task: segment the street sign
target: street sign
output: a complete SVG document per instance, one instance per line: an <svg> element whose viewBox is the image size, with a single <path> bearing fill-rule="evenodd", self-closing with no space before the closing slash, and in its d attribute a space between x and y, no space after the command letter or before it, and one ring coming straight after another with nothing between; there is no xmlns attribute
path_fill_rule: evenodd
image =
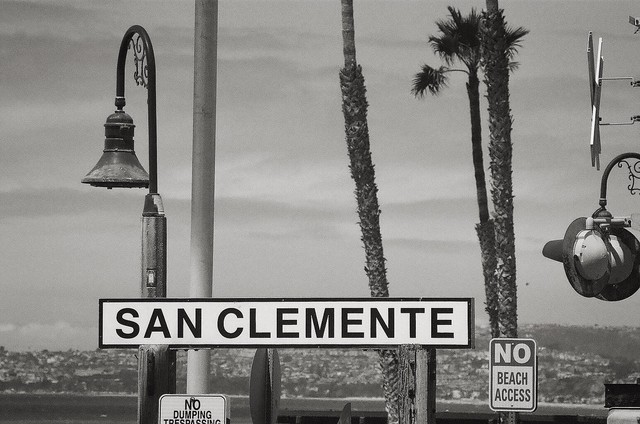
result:
<svg viewBox="0 0 640 424"><path fill-rule="evenodd" d="M600 107L602 84L604 60L602 56L602 38L599 38L597 58L597 63L595 71L593 69L593 64L589 63L590 71L589 70L592 87L591 94L592 111L591 122L590 149L591 155L592 165L600 169L600 163L599 156L601 152L601 143L599 126L601 125L600 118ZM589 44L591 44L591 33L589 36ZM594 59L592 57L590 62Z"/></svg>
<svg viewBox="0 0 640 424"><path fill-rule="evenodd" d="M537 409L537 349L536 342L531 339L503 338L495 338L490 341L489 371L490 375L490 408L495 411L532 412Z"/></svg>
<svg viewBox="0 0 640 424"><path fill-rule="evenodd" d="M474 321L473 298L427 298L291 299L101 299L99 305L99 348L120 348L151 344L162 344L177 348L228 347L389 347L407 344L422 345L440 348L472 348L474 340Z"/></svg>
<svg viewBox="0 0 640 424"><path fill-rule="evenodd" d="M193 395L171 394L165 394L160 397L159 402L159 424L227 424L230 422L228 401L224 395L205 394Z"/></svg>

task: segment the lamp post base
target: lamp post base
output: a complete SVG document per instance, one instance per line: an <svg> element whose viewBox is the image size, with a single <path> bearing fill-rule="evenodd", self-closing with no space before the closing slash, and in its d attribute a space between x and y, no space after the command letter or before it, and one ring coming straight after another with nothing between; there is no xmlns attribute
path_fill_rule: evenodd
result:
<svg viewBox="0 0 640 424"><path fill-rule="evenodd" d="M156 424L158 421L159 399L162 394L175 393L176 389L176 352L172 350L166 345L146 345L140 347L138 351L138 424Z"/></svg>

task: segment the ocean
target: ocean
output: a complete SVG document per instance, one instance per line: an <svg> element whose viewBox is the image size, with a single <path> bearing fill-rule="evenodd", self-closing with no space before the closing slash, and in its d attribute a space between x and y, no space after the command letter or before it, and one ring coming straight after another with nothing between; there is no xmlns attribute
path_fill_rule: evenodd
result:
<svg viewBox="0 0 640 424"><path fill-rule="evenodd" d="M133 395L90 395L68 394L0 394L0 424L37 424L41 423L62 424L113 424L136 423L137 417L137 397ZM251 424L248 397L230 397L231 411L234 424Z"/></svg>
<svg viewBox="0 0 640 424"><path fill-rule="evenodd" d="M68 394L5 394L0 394L0 424L7 424L135 424L137 413L137 399L135 395L90 395ZM322 411L337 417L345 402L351 402L353 411L366 411L378 415L383 414L384 407L382 399L359 398L349 399L315 398L290 398L281 400L280 415L297 415L304 411ZM587 417L588 422L605 422L608 410L598 405L578 405L542 403L534 415L547 417L543 421L556 420L565 417ZM491 417L492 413L485 402L473 402L437 401L437 413L445 418L449 415L466 415L474 418ZM229 396L231 424L252 424L250 416L249 399L245 396Z"/></svg>

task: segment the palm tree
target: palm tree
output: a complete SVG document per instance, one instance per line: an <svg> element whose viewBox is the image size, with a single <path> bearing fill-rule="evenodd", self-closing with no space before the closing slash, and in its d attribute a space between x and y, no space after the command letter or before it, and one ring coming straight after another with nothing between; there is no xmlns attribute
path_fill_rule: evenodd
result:
<svg viewBox="0 0 640 424"><path fill-rule="evenodd" d="M367 119L367 109L366 90L361 66L357 64L356 55L352 0L341 0L342 13L343 48L345 63L344 68L340 70L340 82L342 94L342 108L345 121L346 140L350 161L350 171L356 187L355 192L362 241L364 245L366 261L365 271L368 277L371 297L388 297L389 293L379 220L380 211L377 196L377 187L375 183L375 175L371 155ZM383 386L389 423L398 423L397 407L399 398L399 383L398 360L396 350L380 350L379 358L383 379Z"/></svg>
<svg viewBox="0 0 640 424"><path fill-rule="evenodd" d="M459 10L449 6L450 19L435 22L440 35L428 37L433 51L447 64L436 69L424 64L420 73L416 74L413 84L412 93L418 97L423 97L426 92L436 95L448 84L448 73L453 72L462 72L467 74L468 80L466 84L470 108L472 157L475 177L477 202L479 213L479 222L475 228L479 239L486 297L486 310L489 316L492 337L499 337L498 314L498 293L495 274L496 260L494 225L489 212L483 158L481 128L479 82L478 73L481 66L480 17L473 8L468 16L462 16ZM523 34L519 31L507 34L511 48L514 53ZM457 69L450 67L459 62L463 64L465 69ZM510 63L512 70L517 67L517 63Z"/></svg>
<svg viewBox="0 0 640 424"><path fill-rule="evenodd" d="M496 253L497 262L496 273L498 288L499 319L500 332L505 337L517 337L517 297L514 224L513 217L512 154L511 132L512 120L509 102L509 61L514 53L509 44L508 35L512 30L508 29L502 11L498 6L498 0L486 0L487 11L483 14L481 29L482 51L482 61L485 71L485 83L487 87L490 139L489 148L492 183L491 193L494 210ZM517 413L499 413L499 423L519 423L519 417ZM528 31L522 28L516 29L524 36Z"/></svg>
<svg viewBox="0 0 640 424"><path fill-rule="evenodd" d="M500 333L506 337L517 337L517 306L515 240L513 217L512 156L512 145L511 138L512 120L509 102L509 82L510 60L516 52L512 40L513 34L518 34L518 40L529 32L521 27L514 30L507 27L502 11L498 7L498 0L486 0L487 10L483 15L481 27L481 48L488 102L490 139L489 147L491 178L491 192L494 209L494 219L497 265L495 274L497 278L499 299L499 319Z"/></svg>

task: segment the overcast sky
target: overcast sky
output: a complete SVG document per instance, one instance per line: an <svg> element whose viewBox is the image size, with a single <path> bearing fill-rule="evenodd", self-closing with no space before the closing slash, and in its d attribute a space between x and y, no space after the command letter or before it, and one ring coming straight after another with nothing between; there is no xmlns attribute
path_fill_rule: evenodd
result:
<svg viewBox="0 0 640 424"><path fill-rule="evenodd" d="M124 31L133 24L145 26L153 42L157 66L159 186L168 220L168 296L188 297L189 272L194 6L193 1L74 1L0 0L0 344L10 349L45 348L97 348L98 298L139 297L140 261L140 218L145 190L99 190L79 183L102 154L105 118L113 112L117 53ZM220 0L219 10L214 281L214 297L367 297L369 293L345 141L338 73L342 63L340 0L260 1ZM484 7L485 1L355 1L356 48L368 89L370 138L381 207L381 227L392 297L475 297L477 322L487 322L479 248L474 228L478 218L471 158L469 117L464 74L452 74L449 88L436 98L415 99L410 92L412 78L423 63L440 66L425 40L437 31L433 21L446 17L448 4L467 12ZM579 297L568 284L561 264L542 257L544 242L561 237L573 218L590 215L598 206L601 172L591 167L589 153L590 108L586 56L587 31L604 38L605 76L638 76L640 38L627 18L640 10L634 1L501 1L508 23L530 29L517 58L521 67L511 78L514 157L513 167L519 322L588 325L636 325L640 295L615 304ZM638 112L638 92L623 82L605 82L602 100L603 120L628 122ZM136 122L136 151L147 168L146 90L135 86L129 54L125 109ZM638 149L638 125L602 128L603 164L618 154ZM640 211L640 197L628 194L625 172L613 171L609 186L609 209L617 216ZM484 126L486 168L488 129Z"/></svg>

